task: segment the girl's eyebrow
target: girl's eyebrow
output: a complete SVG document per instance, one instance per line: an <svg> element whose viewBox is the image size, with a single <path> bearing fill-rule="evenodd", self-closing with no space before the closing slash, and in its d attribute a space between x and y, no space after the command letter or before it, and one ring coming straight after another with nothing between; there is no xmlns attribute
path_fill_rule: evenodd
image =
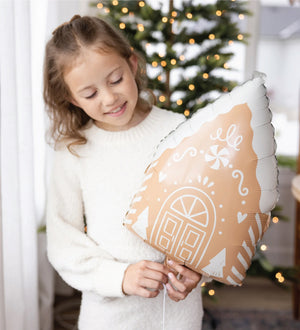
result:
<svg viewBox="0 0 300 330"><path fill-rule="evenodd" d="M77 91L77 93L80 93L84 91L93 87L93 85L89 85L89 86L84 87ZM106 77L107 80L113 73L121 68L121 66L118 66L118 67L112 70Z"/></svg>

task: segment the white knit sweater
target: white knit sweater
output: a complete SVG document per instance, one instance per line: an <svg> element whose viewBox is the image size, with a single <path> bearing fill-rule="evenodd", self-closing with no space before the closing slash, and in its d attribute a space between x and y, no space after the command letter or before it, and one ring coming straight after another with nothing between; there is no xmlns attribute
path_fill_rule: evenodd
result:
<svg viewBox="0 0 300 330"><path fill-rule="evenodd" d="M144 172L159 141L184 120L184 116L154 107L148 116L138 125L126 131L111 132L103 130L92 124L84 131L88 140L87 144L77 147L78 157L74 156L65 148L55 152L54 168L49 193L47 214L48 257L53 266L68 284L82 292L82 299L79 322L79 330L119 330L162 329L163 311L163 291L155 298L148 299L135 296L125 296L122 292L122 282L125 270L129 264L144 260L163 262L165 256L151 247L138 237L127 230L122 224L123 218L129 206L132 197L140 185ZM165 329L192 330L201 329L202 317L202 305L200 284L185 300L177 303L166 297ZM84 233L83 213L86 215L87 227L87 234Z"/></svg>

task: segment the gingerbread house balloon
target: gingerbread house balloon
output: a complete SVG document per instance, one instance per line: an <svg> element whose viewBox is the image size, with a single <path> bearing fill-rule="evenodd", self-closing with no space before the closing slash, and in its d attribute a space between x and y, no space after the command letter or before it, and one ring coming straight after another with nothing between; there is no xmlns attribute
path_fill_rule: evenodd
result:
<svg viewBox="0 0 300 330"><path fill-rule="evenodd" d="M264 76L260 74L227 94L222 96L213 103L200 110L180 125L159 144L151 162L146 170L142 185L135 195L124 220L125 226L168 257L200 273L227 284L238 285L242 282L251 263L257 243L262 237L269 224L270 212L278 200L278 172L275 154L276 145L264 80Z"/></svg>

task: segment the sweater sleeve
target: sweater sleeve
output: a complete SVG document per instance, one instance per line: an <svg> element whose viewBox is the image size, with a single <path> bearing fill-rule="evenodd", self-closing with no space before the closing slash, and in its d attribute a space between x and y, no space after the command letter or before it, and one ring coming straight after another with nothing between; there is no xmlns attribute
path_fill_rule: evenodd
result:
<svg viewBox="0 0 300 330"><path fill-rule="evenodd" d="M50 262L64 280L71 286L80 291L88 291L96 293L102 296L113 297L120 297L124 295L122 291L122 284L124 273L129 264L116 261L112 256L105 251L94 241L84 233L83 208L83 204L81 191L78 174L78 159L65 150L55 152L54 162L51 181L49 186L47 208L47 243L48 257Z"/></svg>

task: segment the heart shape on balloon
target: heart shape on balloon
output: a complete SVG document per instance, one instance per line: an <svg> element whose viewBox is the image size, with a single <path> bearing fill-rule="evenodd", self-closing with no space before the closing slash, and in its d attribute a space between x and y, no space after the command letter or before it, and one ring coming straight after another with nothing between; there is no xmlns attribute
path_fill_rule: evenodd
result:
<svg viewBox="0 0 300 330"><path fill-rule="evenodd" d="M238 285L242 282L251 263L257 243L262 237L269 224L270 212L278 200L278 173L275 152L276 146L263 76L259 75L241 86L236 87L232 92L222 96L213 103L198 111L162 140L158 146L151 162L145 171L145 176L140 188L136 193L124 220L124 225L152 246L178 262L200 273L227 284Z"/></svg>

